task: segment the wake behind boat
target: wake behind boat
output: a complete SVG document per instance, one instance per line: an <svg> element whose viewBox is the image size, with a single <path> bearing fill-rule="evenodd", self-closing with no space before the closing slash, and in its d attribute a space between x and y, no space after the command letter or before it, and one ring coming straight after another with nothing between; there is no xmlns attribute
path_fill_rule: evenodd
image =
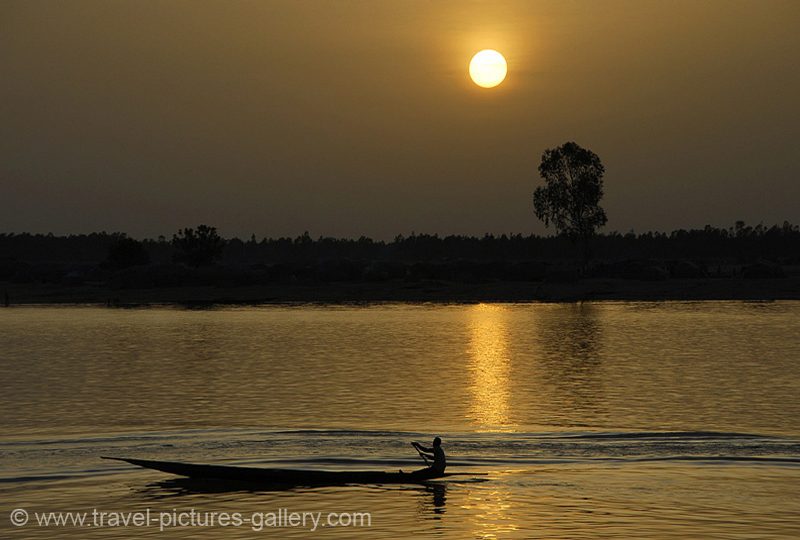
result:
<svg viewBox="0 0 800 540"><path fill-rule="evenodd" d="M418 484L437 479L458 475L466 473L438 473L429 469L411 472L359 471L332 471L245 467L174 462L102 456L102 458L126 462L130 464L171 474L202 480L213 480L240 483L251 485L316 486L323 486L353 484Z"/></svg>

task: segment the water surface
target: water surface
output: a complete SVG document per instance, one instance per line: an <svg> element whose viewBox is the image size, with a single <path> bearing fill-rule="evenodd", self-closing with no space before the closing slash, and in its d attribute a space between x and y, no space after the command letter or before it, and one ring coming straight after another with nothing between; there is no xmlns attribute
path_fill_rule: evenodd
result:
<svg viewBox="0 0 800 540"><path fill-rule="evenodd" d="M20 307L0 310L0 505L2 533L27 537L253 537L251 527L83 528L12 527L7 514L18 506L29 511L131 511L139 509L251 512L286 508L292 511L370 512L370 528L327 528L314 534L375 537L434 536L461 538L753 537L788 538L800 536L800 399L800 303L695 302L645 303L604 302L583 304L306 306L188 310L168 307L124 310L87 307ZM338 487L261 492L205 492L160 474L98 459L105 455L263 466L341 469L412 469L420 464L408 441L429 439L435 434L443 437L452 469L474 474L426 486ZM285 537L310 535L307 527L260 531Z"/></svg>

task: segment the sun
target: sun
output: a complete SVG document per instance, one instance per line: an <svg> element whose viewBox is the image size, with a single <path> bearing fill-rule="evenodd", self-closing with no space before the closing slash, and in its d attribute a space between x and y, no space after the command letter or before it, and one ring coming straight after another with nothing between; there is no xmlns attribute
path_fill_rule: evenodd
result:
<svg viewBox="0 0 800 540"><path fill-rule="evenodd" d="M474 83L483 88L492 88L497 86L502 83L507 74L507 63L503 55L495 50L489 49L485 49L475 54L472 58L469 65L469 74Z"/></svg>

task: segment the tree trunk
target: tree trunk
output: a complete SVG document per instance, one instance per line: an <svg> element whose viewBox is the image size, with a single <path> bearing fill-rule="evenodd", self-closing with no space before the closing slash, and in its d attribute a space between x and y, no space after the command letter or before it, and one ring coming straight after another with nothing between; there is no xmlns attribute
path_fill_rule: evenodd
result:
<svg viewBox="0 0 800 540"><path fill-rule="evenodd" d="M583 259L582 271L581 274L584 275L588 274L589 265L591 258L591 250L590 246L591 234L586 234L582 236Z"/></svg>

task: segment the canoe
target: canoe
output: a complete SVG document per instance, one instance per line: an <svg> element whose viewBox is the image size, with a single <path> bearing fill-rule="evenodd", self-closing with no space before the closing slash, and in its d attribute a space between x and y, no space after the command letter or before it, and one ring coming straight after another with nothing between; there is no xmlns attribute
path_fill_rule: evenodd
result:
<svg viewBox="0 0 800 540"><path fill-rule="evenodd" d="M420 484L430 480L452 476L458 473L436 473L426 470L411 472L355 471L333 471L245 467L148 460L102 456L102 458L126 462L138 466L171 474L197 479L264 485L311 486L324 486L354 484Z"/></svg>

